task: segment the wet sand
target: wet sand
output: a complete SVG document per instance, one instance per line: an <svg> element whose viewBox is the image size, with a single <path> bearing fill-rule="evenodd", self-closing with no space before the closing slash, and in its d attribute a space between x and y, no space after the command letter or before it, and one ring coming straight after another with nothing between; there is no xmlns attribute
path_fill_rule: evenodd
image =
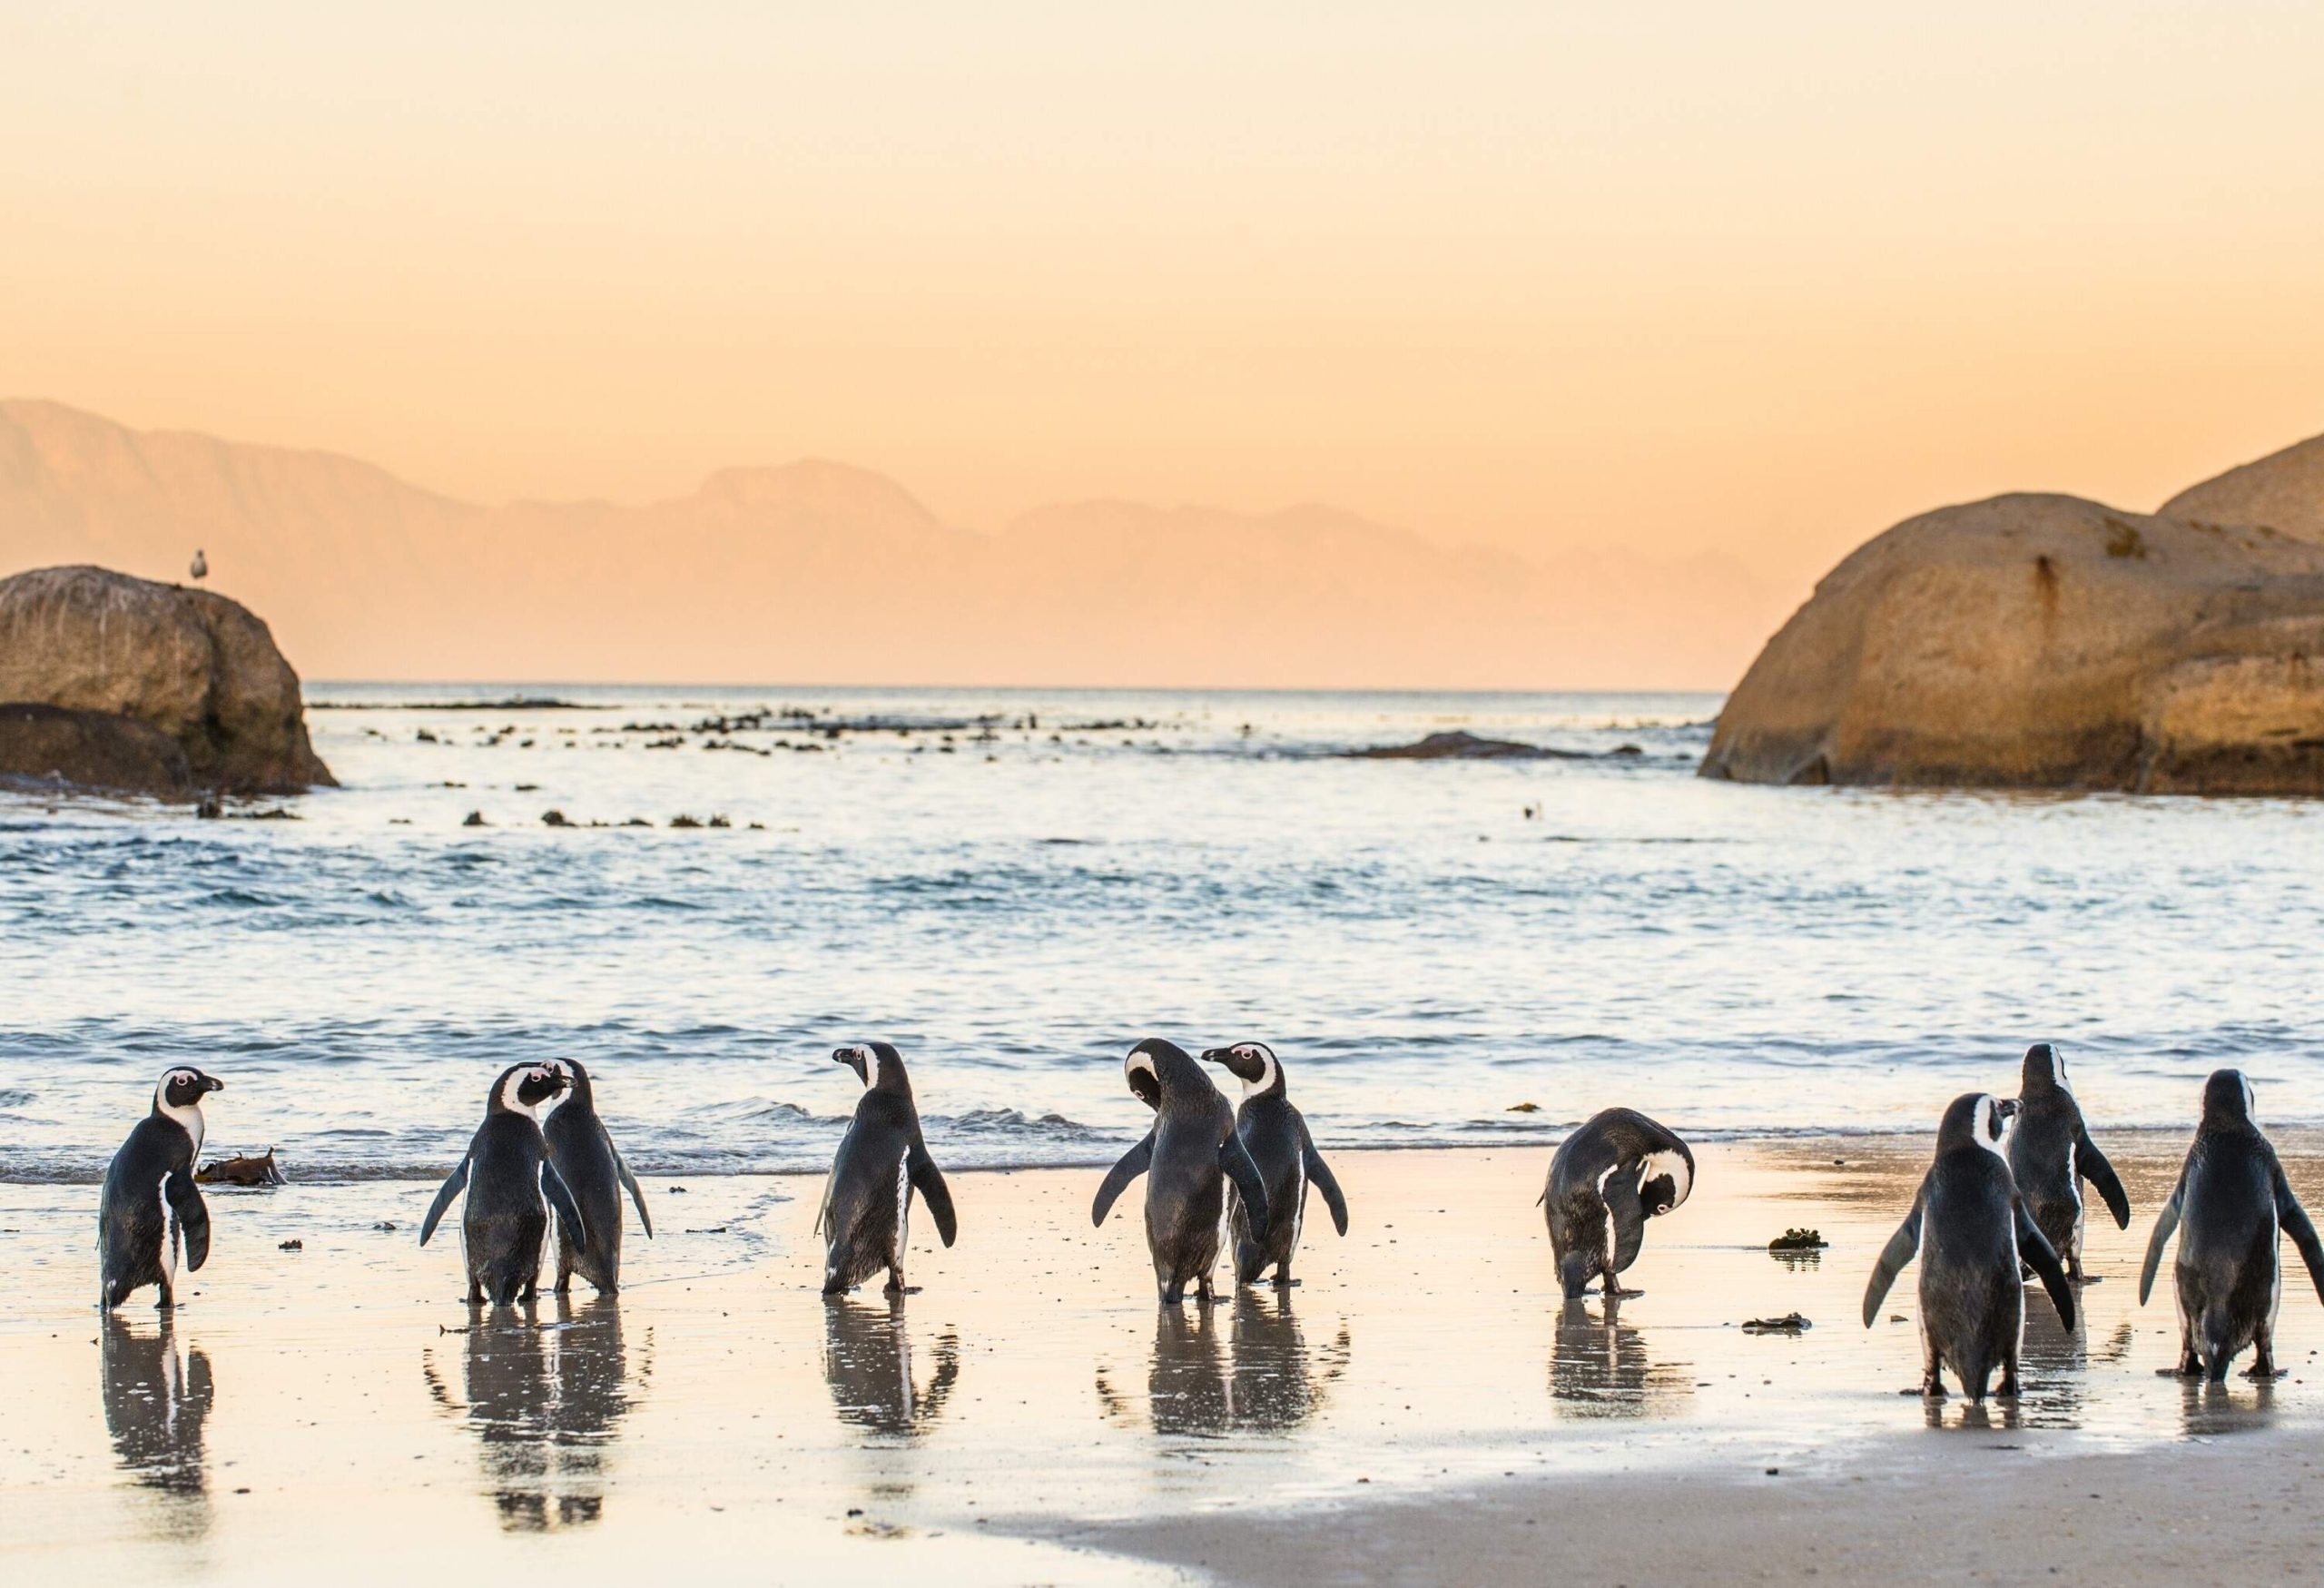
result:
<svg viewBox="0 0 2324 1588"><path fill-rule="evenodd" d="M961 1244L945 1252L916 1219L911 1297L819 1297L812 1178L648 1180L660 1240L630 1235L624 1294L473 1317L461 1301L458 1243L415 1247L430 1186L390 1183L213 1193L214 1254L166 1323L142 1295L107 1324L93 1309L92 1187L0 1185L0 1326L10 1384L0 1435L0 1555L12 1569L101 1580L306 1572L359 1581L497 1565L592 1579L669 1567L801 1582L921 1570L949 1583L1231 1581L1670 1582L1716 1577L2092 1576L2303 1570L2324 1427L2324 1309L2297 1278L2286 1285L2278 1386L2191 1392L2155 1376L2175 1344L2168 1302L2135 1307L2136 1261L2183 1140L2108 1139L2135 1203L2132 1229L2093 1228L2085 1322L2069 1336L2033 1297L2026 1396L2014 1408L1919 1402L1911 1270L1872 1331L1856 1321L1865 1277L1925 1162L1926 1143L1858 1139L1707 1144L1696 1198L1650 1228L1630 1301L1558 1305L1535 1197L1546 1152L1338 1153L1354 1222L1346 1240L1311 1219L1298 1289L1159 1311L1131 1197L1101 1231L1087 1224L1094 1169L957 1174ZM1819 1227L1833 1247L1814 1261L1771 1258L1765 1241L1790 1224ZM2298 1186L2324 1206L2313 1141L2283 1138ZM1816 1325L1800 1336L1745 1334L1742 1320L1798 1310Z"/></svg>

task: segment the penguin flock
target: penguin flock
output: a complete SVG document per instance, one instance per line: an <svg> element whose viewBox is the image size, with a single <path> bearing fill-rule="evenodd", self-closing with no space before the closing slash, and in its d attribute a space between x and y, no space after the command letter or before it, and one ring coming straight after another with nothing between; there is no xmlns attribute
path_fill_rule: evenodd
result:
<svg viewBox="0 0 2324 1588"><path fill-rule="evenodd" d="M2132 1211L2117 1173L2091 1136L2055 1044L2027 1050L2017 1098L1968 1092L1944 1111L1933 1158L1905 1218L1880 1252L1862 1302L1868 1328L1905 1267L1917 1262L1924 1396L1942 1398L1948 1371L1970 1401L2016 1395L2029 1271L2069 1329L2076 1317L2090 1186L2119 1229ZM1127 1088L1155 1114L1151 1129L1104 1175L1090 1208L1098 1227L1135 1180L1145 1179L1143 1220L1159 1303L1208 1302L1222 1253L1239 1285L1291 1286L1309 1190L1320 1195L1340 1236L1350 1227L1346 1198L1287 1091L1285 1066L1268 1044L1246 1041L1194 1054L1167 1039L1146 1038L1124 1058ZM468 1303L507 1307L534 1299L554 1222L556 1291L566 1294L576 1273L603 1294L618 1291L625 1195L649 1240L653 1226L644 1193L599 1115L589 1073L575 1060L511 1065L493 1080L468 1149L437 1192L419 1231L425 1248L458 1198ZM2255 1352L2249 1377L2277 1377L2272 1338L2284 1281L2279 1240L2290 1237L2324 1300L2324 1247L2253 1117L2253 1089L2238 1070L2208 1078L2196 1134L2147 1245L2138 1296L2147 1303L2166 1247L2178 1238L2172 1276L2181 1342L2173 1374L2221 1382L2244 1350ZM867 1041L833 1050L862 1085L852 1119L832 1159L813 1228L823 1245L822 1293L844 1295L884 1270L889 1292L903 1294L911 1201L917 1196L949 1248L959 1234L950 1189L924 1138L909 1072L892 1043ZM1615 1107L1590 1118L1555 1149L1540 1198L1563 1297L1632 1296L1620 1278L1640 1258L1647 1222L1682 1207L1694 1189L1696 1160L1686 1140L1644 1113ZM109 1311L148 1285L172 1307L178 1261L198 1271L208 1258L212 1225L193 1175L204 1132L202 1100L225 1083L182 1064L169 1070L106 1171L99 1208L100 1307ZM1242 1083L1238 1104L1216 1086L1205 1066L1216 1065Z"/></svg>

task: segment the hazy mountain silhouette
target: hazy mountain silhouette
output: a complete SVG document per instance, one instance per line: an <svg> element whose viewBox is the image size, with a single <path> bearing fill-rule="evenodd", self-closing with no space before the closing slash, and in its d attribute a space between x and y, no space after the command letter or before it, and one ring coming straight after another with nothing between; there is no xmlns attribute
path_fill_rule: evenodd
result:
<svg viewBox="0 0 2324 1588"><path fill-rule="evenodd" d="M216 587L259 611L307 677L1397 686L1721 687L1788 607L1728 557L1663 561L1616 549L1534 562L1497 550L1449 547L1322 505L1265 514L1100 500L1036 508L991 536L951 528L901 486L878 473L821 460L717 471L694 494L642 505L522 501L489 508L438 496L351 458L127 428L52 402L0 401L0 570L87 560L153 578L180 579L196 546L205 548Z"/></svg>

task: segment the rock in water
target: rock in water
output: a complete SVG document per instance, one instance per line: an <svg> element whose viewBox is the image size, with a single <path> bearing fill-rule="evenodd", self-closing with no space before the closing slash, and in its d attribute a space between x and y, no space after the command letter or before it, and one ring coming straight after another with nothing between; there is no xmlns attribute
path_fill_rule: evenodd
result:
<svg viewBox="0 0 2324 1588"><path fill-rule="evenodd" d="M2275 531L2127 514L2068 496L2014 495L1927 514L1892 528L1843 560L1761 652L1722 710L1700 774L1753 783L1987 786L2227 794L2324 794L2324 672L2312 658L2324 659L2324 547Z"/></svg>
<svg viewBox="0 0 2324 1588"><path fill-rule="evenodd" d="M59 782L79 788L185 798L192 792L192 780L184 752L175 740L147 724L113 714L71 710L53 705L16 703L0 705L0 777Z"/></svg>
<svg viewBox="0 0 2324 1588"><path fill-rule="evenodd" d="M104 784L172 797L200 789L244 794L298 792L336 782L309 743L299 677L279 652L265 624L237 603L213 593L149 582L88 565L32 570L0 581L0 701L58 707L83 716L101 715L151 727L175 743L185 763L186 781L172 783L162 768L140 784ZM126 755L132 738L117 735L114 751ZM51 736L64 731L52 723L39 731Z"/></svg>

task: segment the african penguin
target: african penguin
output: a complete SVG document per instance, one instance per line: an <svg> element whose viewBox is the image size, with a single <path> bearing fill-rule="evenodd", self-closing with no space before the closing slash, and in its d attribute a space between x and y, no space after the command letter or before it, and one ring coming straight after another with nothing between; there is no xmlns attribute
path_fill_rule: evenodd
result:
<svg viewBox="0 0 2324 1588"><path fill-rule="evenodd" d="M1092 1204L1092 1226L1101 1226L1122 1190L1141 1173L1148 1176L1145 1213L1147 1241L1162 1304L1181 1304L1189 1280L1205 1304L1214 1299L1211 1275L1219 1249L1225 1208L1224 1179L1231 1177L1256 1228L1268 1228L1269 1201L1260 1173L1236 1134L1235 1111L1192 1056L1167 1040L1146 1039L1128 1050L1124 1070L1131 1091L1156 1111L1155 1126L1106 1176Z"/></svg>
<svg viewBox="0 0 2324 1588"><path fill-rule="evenodd" d="M823 1294L832 1297L853 1289L883 1267L888 1270L887 1292L900 1295L906 1289L902 1265L908 1237L910 1198L916 1189L930 1210L943 1245L950 1248L957 1238L955 1212L947 1184L925 1145L911 1084L898 1050L885 1041L873 1041L836 1049L832 1058L852 1068L863 1086L852 1122L836 1152L814 1228L827 1241Z"/></svg>
<svg viewBox="0 0 2324 1588"><path fill-rule="evenodd" d="M1640 1294L1621 1289L1617 1277L1635 1261L1642 1247L1646 1219L1669 1213L1685 1202L1691 1190L1695 1164L1689 1146L1673 1132L1640 1112L1618 1107L1599 1112L1568 1137L1553 1155L1541 1198L1563 1295L1568 1300L1581 1297L1591 1279L1602 1277L1604 1292L1610 1297Z"/></svg>
<svg viewBox="0 0 2324 1588"><path fill-rule="evenodd" d="M174 1306L174 1282L181 1242L189 1270L200 1270L208 1257L211 1229L206 1206L193 1179L205 1129L201 1100L225 1084L189 1065L168 1070L156 1085L148 1114L137 1123L111 1161L102 1188L98 1222L102 1309L116 1307L134 1290L147 1285L158 1286L160 1308Z"/></svg>
<svg viewBox="0 0 2324 1588"><path fill-rule="evenodd" d="M540 1126L550 1162L566 1185L586 1227L586 1242L560 1218L557 1225L556 1294L567 1294L576 1270L602 1295L617 1291L623 1230L622 1194L625 1189L638 1212L645 1237L653 1238L651 1220L639 1186L595 1109L592 1080L579 1060L568 1059L551 1061L566 1080L566 1093Z"/></svg>
<svg viewBox="0 0 2324 1588"><path fill-rule="evenodd" d="M2047 1238L2032 1219L2010 1174L2003 1140L2017 1105L1983 1094L1964 1094L1949 1106L1941 1123L1935 1157L1905 1221L1886 1245L1866 1288L1861 1315L1869 1328L1901 1268L1918 1256L1920 1317L1924 1360L1923 1396L1944 1398L1940 1369L1950 1366L1972 1403L1983 1403L1991 1375L2000 1369L1999 1396L2016 1396L2024 1310L2021 1260L2039 1275L2066 1329L2074 1327L2075 1293Z"/></svg>
<svg viewBox="0 0 2324 1588"><path fill-rule="evenodd" d="M1341 1237L1347 1231L1347 1210L1339 1185L1315 1149L1300 1110L1288 1102L1283 1068L1271 1049L1264 1043L1246 1042L1205 1051L1203 1061L1220 1064L1243 1081L1243 1100L1236 1110L1236 1133L1266 1188L1269 1219L1256 1227L1239 1195L1230 1194L1228 1205L1237 1283L1255 1284L1263 1271L1272 1265L1276 1287L1292 1286L1291 1267L1303 1231L1305 1197L1311 1183L1320 1191Z"/></svg>
<svg viewBox="0 0 2324 1588"><path fill-rule="evenodd" d="M2274 1378L2273 1335L2282 1287L2279 1234L2291 1237L2320 1296L2324 1299L2324 1246L2287 1180L2271 1144L2253 1121L2250 1084L2238 1070L2220 1070L2207 1079L2201 1120L2176 1185L2157 1220L2142 1266L2139 1299L2147 1302L2163 1248L2176 1228L2180 1238L2174 1275L2181 1342L2176 1375L2223 1382L2233 1357L2249 1346L2257 1347L2250 1377Z"/></svg>
<svg viewBox="0 0 2324 1588"><path fill-rule="evenodd" d="M528 1303L534 1298L549 1208L586 1247L589 1230L573 1195L549 1158L538 1119L538 1106L566 1091L566 1075L550 1064L517 1064L501 1073L488 1092L487 1112L461 1160L441 1186L423 1221L419 1242L424 1248L455 1197L467 1190L462 1229L470 1305Z"/></svg>
<svg viewBox="0 0 2324 1588"><path fill-rule="evenodd" d="M2119 1228L2128 1228L2130 1203L2113 1168L2089 1136L2077 1100L2067 1079L2063 1055L2053 1043L2043 1042L2030 1046L2024 1059L2017 1115L2007 1139L2007 1160L2029 1214L2063 1261L2069 1277L2079 1284L2088 1282L2082 1265L2085 1214L2080 1182L2086 1180L2099 1191Z"/></svg>

